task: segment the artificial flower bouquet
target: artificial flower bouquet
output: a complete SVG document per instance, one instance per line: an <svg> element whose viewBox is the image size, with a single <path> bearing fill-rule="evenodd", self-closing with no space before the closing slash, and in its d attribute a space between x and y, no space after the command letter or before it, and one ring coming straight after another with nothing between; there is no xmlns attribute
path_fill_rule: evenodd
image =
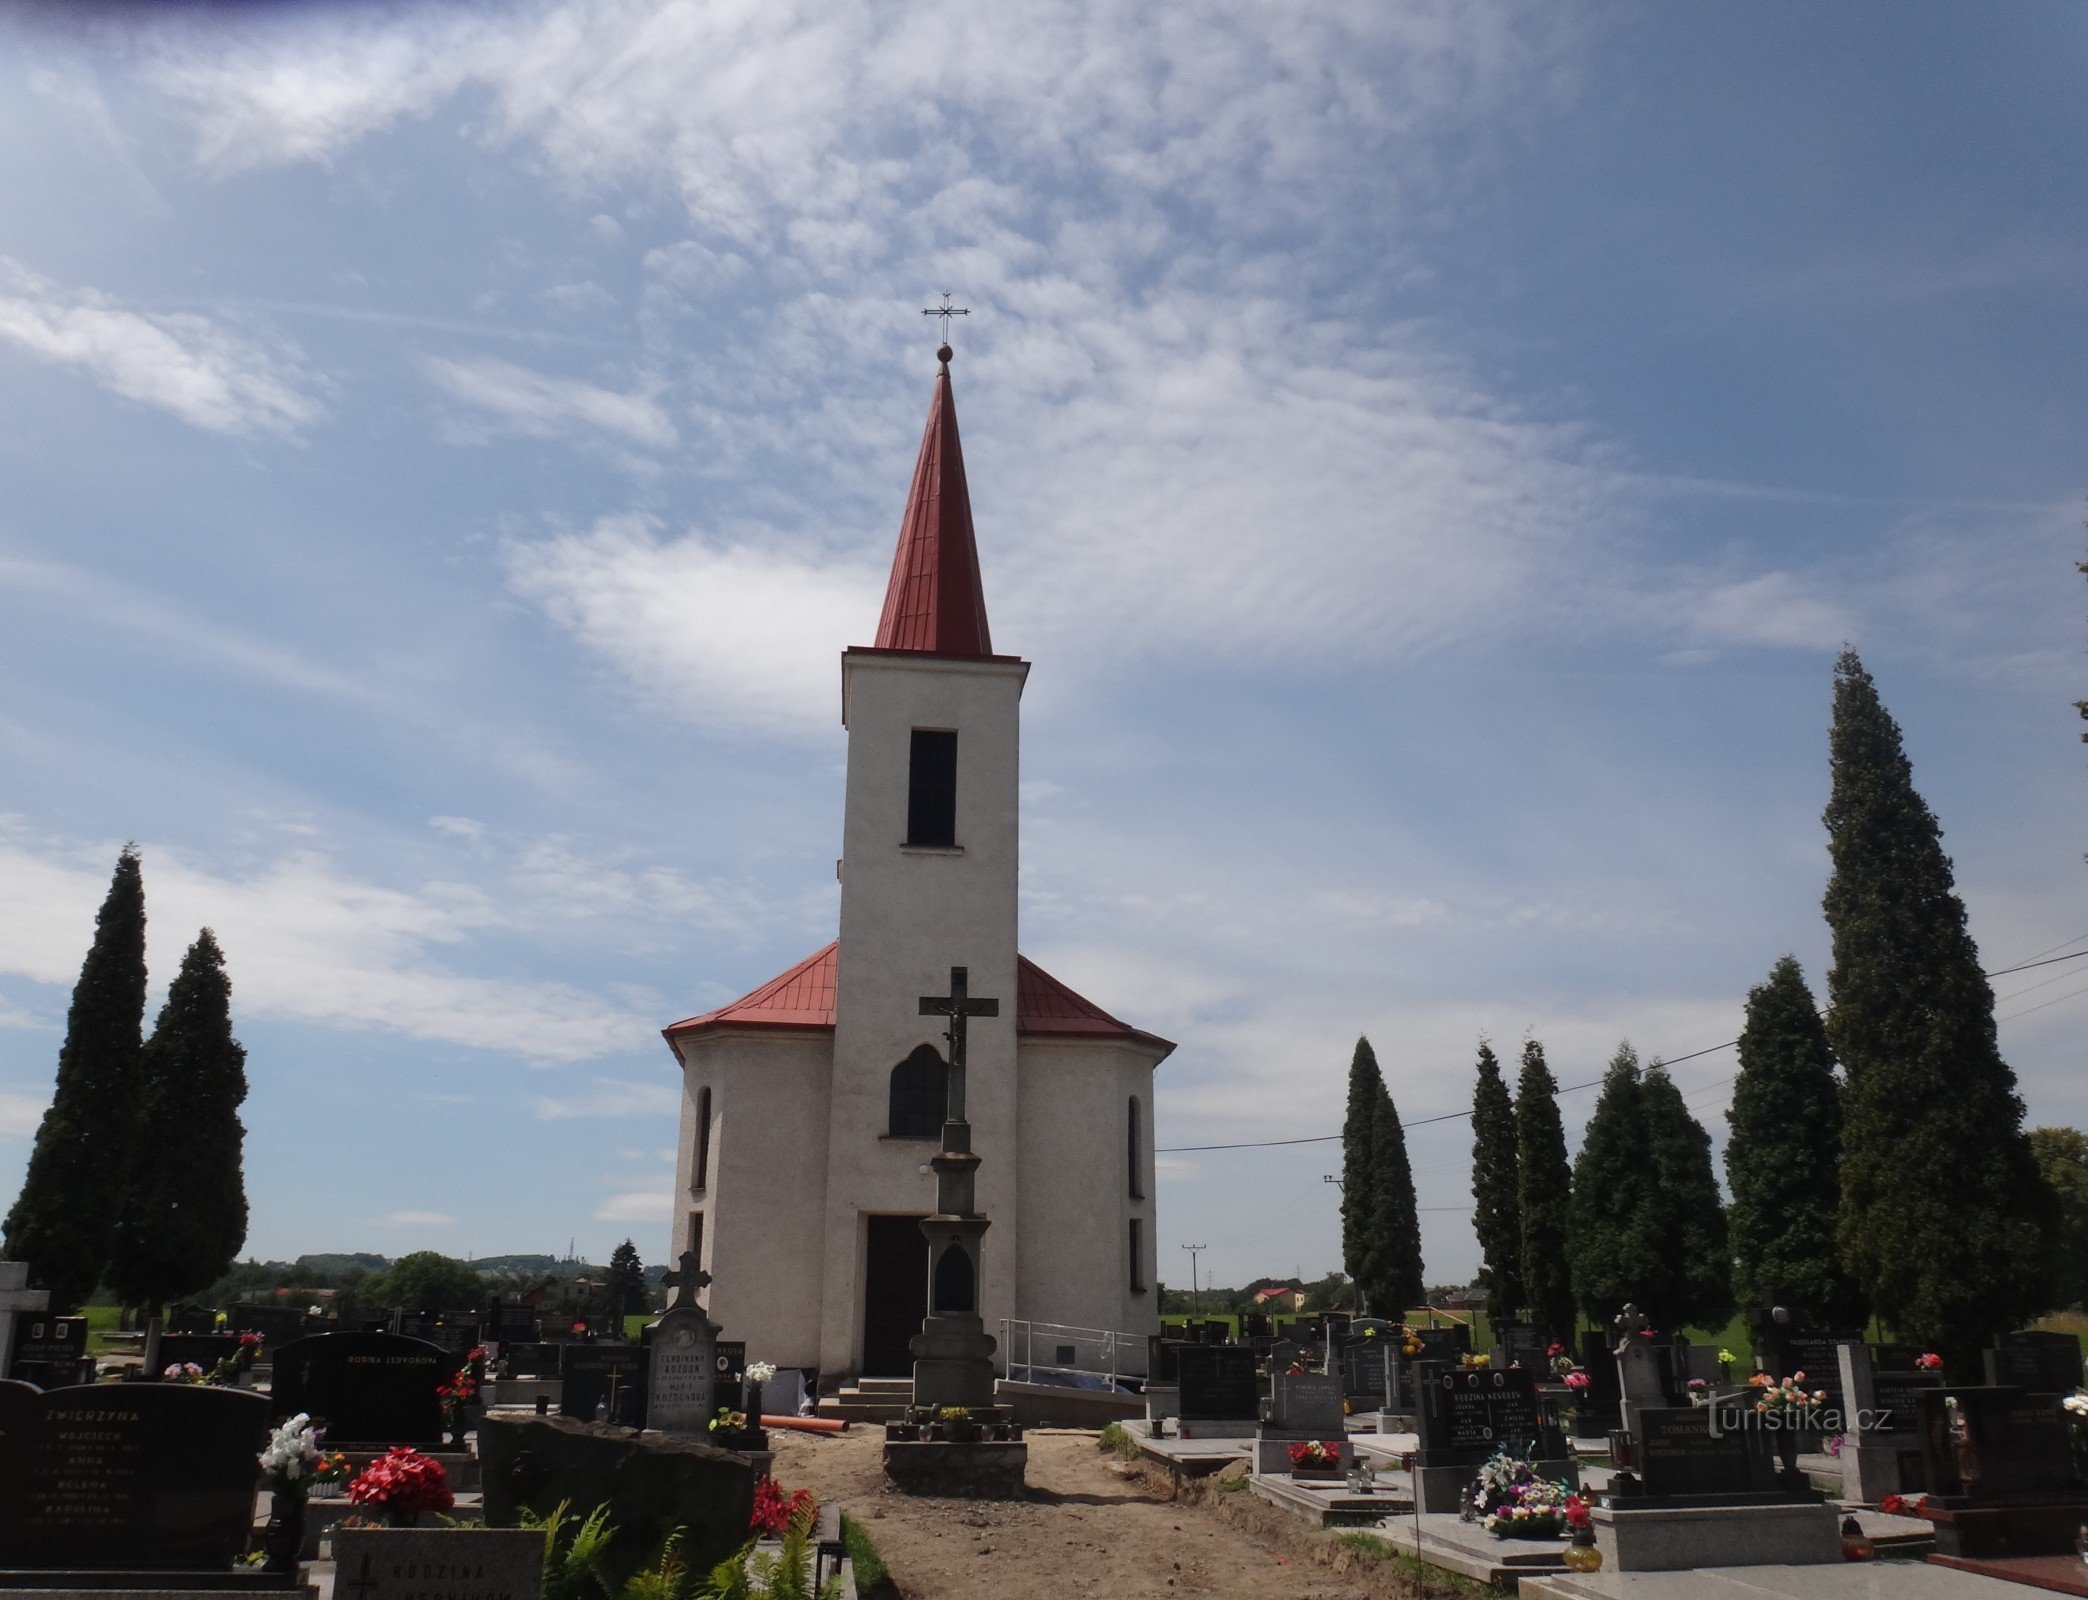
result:
<svg viewBox="0 0 2088 1600"><path fill-rule="evenodd" d="M763 1475L756 1483L749 1529L758 1537L781 1537L802 1515L809 1524L817 1509L817 1501L808 1490L799 1489L786 1497L771 1477Z"/></svg>
<svg viewBox="0 0 2088 1600"><path fill-rule="evenodd" d="M1288 1453L1294 1471L1323 1472L1338 1472L1341 1458L1341 1444L1337 1441L1302 1440L1290 1443Z"/></svg>
<svg viewBox="0 0 2088 1600"><path fill-rule="evenodd" d="M1877 1508L1882 1514L1912 1517L1919 1517L1926 1514L1927 1496L1923 1494L1909 1495L1890 1493L1881 1498Z"/></svg>
<svg viewBox="0 0 2088 1600"><path fill-rule="evenodd" d="M272 1494L301 1497L306 1491L320 1456L320 1432L313 1428L310 1414L299 1412L274 1429L258 1458Z"/></svg>
<svg viewBox="0 0 2088 1600"><path fill-rule="evenodd" d="M396 1525L409 1525L423 1512L448 1512L456 1503L441 1462L403 1445L390 1450L366 1467L349 1486L348 1497L355 1504L378 1510Z"/></svg>
<svg viewBox="0 0 2088 1600"><path fill-rule="evenodd" d="M1481 1467L1472 1491L1472 1512L1497 1538L1558 1538L1578 1524L1572 1520L1575 1507L1585 1519L1586 1503L1562 1481L1540 1478L1530 1462L1503 1454L1495 1456Z"/></svg>
<svg viewBox="0 0 2088 1600"><path fill-rule="evenodd" d="M1755 1391L1753 1409L1758 1413L1805 1411L1825 1405L1828 1400L1826 1390L1807 1390L1804 1386L1806 1375L1802 1370L1782 1379L1774 1379L1763 1373L1756 1373L1749 1383Z"/></svg>
<svg viewBox="0 0 2088 1600"><path fill-rule="evenodd" d="M353 1470L349 1458L341 1452L322 1453L315 1460L311 1473L313 1488L331 1493L344 1490Z"/></svg>

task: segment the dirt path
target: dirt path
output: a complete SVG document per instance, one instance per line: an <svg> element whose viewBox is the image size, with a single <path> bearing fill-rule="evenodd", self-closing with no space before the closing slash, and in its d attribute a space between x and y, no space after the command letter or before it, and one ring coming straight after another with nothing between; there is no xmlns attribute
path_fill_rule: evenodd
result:
<svg viewBox="0 0 2088 1600"><path fill-rule="evenodd" d="M1194 1595L1222 1600L1367 1600L1367 1592L1320 1568L1260 1544L1200 1506L1164 1501L1142 1472L1103 1453L1090 1433L1032 1432L1027 1478L1031 1496L1022 1502L982 1502L909 1496L888 1489L880 1467L881 1429L863 1428L838 1437L774 1433L776 1479L785 1490L805 1487L840 1504L871 1536L907 1600L1066 1600L1093 1595L1125 1600Z"/></svg>

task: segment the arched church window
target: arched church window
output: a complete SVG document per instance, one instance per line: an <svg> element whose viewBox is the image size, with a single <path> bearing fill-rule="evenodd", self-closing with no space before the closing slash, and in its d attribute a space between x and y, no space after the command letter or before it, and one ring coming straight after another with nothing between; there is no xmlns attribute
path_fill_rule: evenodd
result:
<svg viewBox="0 0 2088 1600"><path fill-rule="evenodd" d="M947 1069L941 1057L932 1046L923 1044L891 1071L888 1130L891 1137L937 1137L940 1132L946 1111Z"/></svg>
<svg viewBox="0 0 2088 1600"><path fill-rule="evenodd" d="M936 1263L933 1286L933 1308L936 1313L968 1313L975 1310L975 1271L969 1254L960 1243L952 1242L945 1247Z"/></svg>
<svg viewBox="0 0 2088 1600"><path fill-rule="evenodd" d="M1134 1095L1128 1100L1127 1124L1128 1194L1133 1199L1143 1198L1142 1170L1141 1103Z"/></svg>

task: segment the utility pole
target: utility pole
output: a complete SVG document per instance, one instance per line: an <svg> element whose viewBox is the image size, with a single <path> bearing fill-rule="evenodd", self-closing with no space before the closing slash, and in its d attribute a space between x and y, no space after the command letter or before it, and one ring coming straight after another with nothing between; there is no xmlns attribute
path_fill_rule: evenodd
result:
<svg viewBox="0 0 2088 1600"><path fill-rule="evenodd" d="M1201 1244L1185 1244L1180 1247L1191 1253L1192 1285L1192 1316L1200 1316L1200 1308L1197 1285L1197 1255L1208 1246Z"/></svg>

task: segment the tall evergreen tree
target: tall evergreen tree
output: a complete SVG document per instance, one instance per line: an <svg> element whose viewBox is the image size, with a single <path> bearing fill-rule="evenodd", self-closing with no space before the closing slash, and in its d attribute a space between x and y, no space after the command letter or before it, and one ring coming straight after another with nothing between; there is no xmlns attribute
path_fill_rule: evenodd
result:
<svg viewBox="0 0 2088 1600"><path fill-rule="evenodd" d="M108 1262L111 1235L124 1200L135 1136L139 1062L146 990L144 898L139 858L134 845L121 852L71 1002L65 1040L59 1056L53 1099L38 1128L24 1185L4 1224L6 1256L29 1263L33 1277L49 1290L53 1311L73 1311L95 1289Z"/></svg>
<svg viewBox="0 0 2088 1600"><path fill-rule="evenodd" d="M1723 1329L1734 1311L1728 1226L1715 1172L1709 1135L1692 1113L1658 1057L1648 1065L1641 1079L1641 1103L1655 1211L1657 1253L1667 1272L1662 1294L1653 1298L1645 1309L1666 1319L1653 1324L1664 1329Z"/></svg>
<svg viewBox="0 0 2088 1600"><path fill-rule="evenodd" d="M123 1215L114 1229L107 1279L127 1303L144 1306L152 1316L170 1299L200 1291L229 1270L246 1238L249 1212L243 1182L243 1128L238 1111L246 1096L245 1051L232 1032L229 980L215 935L205 927L186 954L141 1057L140 1132Z"/></svg>
<svg viewBox="0 0 2088 1600"><path fill-rule="evenodd" d="M642 1261L633 1241L627 1238L611 1253L605 1285L605 1295L613 1326L620 1330L623 1318L646 1310L646 1291Z"/></svg>
<svg viewBox="0 0 2088 1600"><path fill-rule="evenodd" d="M2013 1073L1998 1052L1991 990L1982 974L1935 818L1914 787L1899 731L1857 656L1849 650L1837 661L1831 741L1832 788L1825 816L1833 867L1823 907L1833 936L1827 1033L1845 1072L1839 1237L1843 1260L1879 1317L1901 1337L1932 1343L1967 1360L1984 1340L2047 1308L2051 1204L2031 1153Z"/></svg>
<svg viewBox="0 0 2088 1600"><path fill-rule="evenodd" d="M1525 1294L1534 1326L1562 1338L1574 1327L1574 1306L1568 1248L1572 1183L1556 1096L1557 1084L1546 1064L1541 1044L1532 1038L1524 1046L1515 1109L1517 1134L1518 1202L1522 1228L1521 1267Z"/></svg>
<svg viewBox="0 0 2088 1600"><path fill-rule="evenodd" d="M1381 1089L1374 1124L1374 1218L1372 1232L1377 1243L1376 1282L1368 1288L1368 1303L1377 1315L1398 1320L1410 1309L1422 1304L1425 1293L1422 1250L1415 1190L1405 1139L1391 1095Z"/></svg>
<svg viewBox="0 0 2088 1600"><path fill-rule="evenodd" d="M1518 1168L1514 1108L1497 1059L1488 1044L1480 1043L1472 1118L1474 1137L1472 1171L1475 1231L1479 1241L1489 1323L1496 1327L1514 1321L1525 1300L1520 1264L1521 1226L1517 1186Z"/></svg>
<svg viewBox="0 0 2088 1600"><path fill-rule="evenodd" d="M2078 1307L2088 1300L2088 1136L2074 1128L2042 1127L2031 1130L2029 1136L2039 1168L2056 1201L2057 1229L2053 1261L2053 1304L2062 1307Z"/></svg>
<svg viewBox="0 0 2088 1600"><path fill-rule="evenodd" d="M1598 1328L1605 1328L1627 1302L1646 1310L1656 1328L1668 1329L1660 1304L1669 1269L1660 1256L1658 1210L1662 1203L1649 1165L1640 1065L1631 1044L1623 1042L1608 1067L1598 1100L1585 1129L1573 1169L1571 1261L1574 1292L1581 1312Z"/></svg>
<svg viewBox="0 0 2088 1600"><path fill-rule="evenodd" d="M1783 1304L1802 1310L1812 1326L1849 1328L1861 1324L1865 1308L1842 1267L1835 1226L1839 1203L1842 1124L1840 1092L1825 1028L1797 960L1788 954L1776 962L1766 981L1749 992L1738 1049L1739 1069L1727 1115L1730 1127L1725 1153L1727 1186L1732 1198L1728 1214L1736 1296L1743 1305Z"/></svg>
<svg viewBox="0 0 2088 1600"><path fill-rule="evenodd" d="M1367 1037L1358 1037L1349 1071L1347 1108L1342 1133L1343 1157L1341 1200L1343 1269L1366 1296L1378 1277L1377 1196L1375 1176L1375 1136L1379 1103L1386 1095L1377 1059Z"/></svg>

